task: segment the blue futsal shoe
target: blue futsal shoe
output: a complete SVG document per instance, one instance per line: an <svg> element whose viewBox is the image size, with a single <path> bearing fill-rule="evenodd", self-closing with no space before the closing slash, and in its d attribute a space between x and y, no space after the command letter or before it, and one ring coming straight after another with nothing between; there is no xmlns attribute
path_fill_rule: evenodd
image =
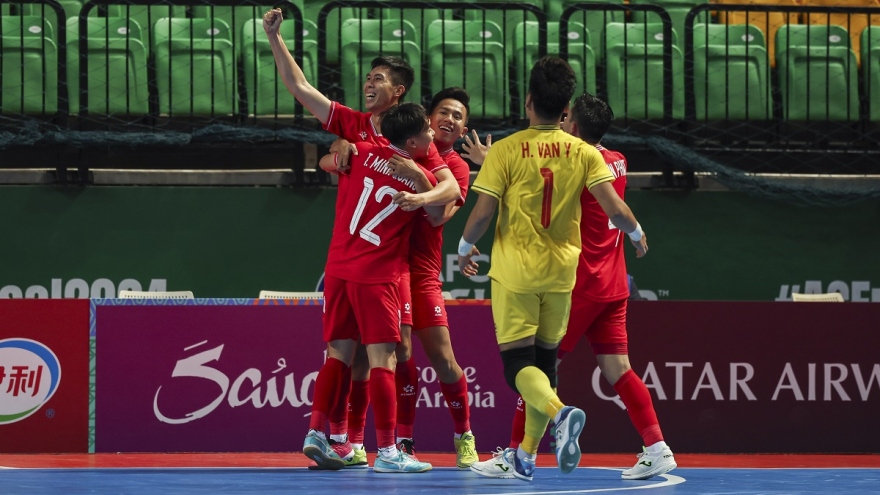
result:
<svg viewBox="0 0 880 495"><path fill-rule="evenodd" d="M581 456L578 440L579 436L583 430L585 423L585 414L582 410L572 406L564 406L557 415L555 430L557 463L563 474L567 474L571 472L578 466Z"/></svg>
<svg viewBox="0 0 880 495"><path fill-rule="evenodd" d="M317 464L318 469L325 470L339 470L345 467L345 463L333 449L329 444L326 439L320 437L315 430L310 430L304 441L303 453Z"/></svg>

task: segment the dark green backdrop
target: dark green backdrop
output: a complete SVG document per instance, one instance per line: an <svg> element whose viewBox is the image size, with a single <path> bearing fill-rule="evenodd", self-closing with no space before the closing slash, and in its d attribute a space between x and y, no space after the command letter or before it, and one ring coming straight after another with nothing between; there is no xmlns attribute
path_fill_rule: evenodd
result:
<svg viewBox="0 0 880 495"><path fill-rule="evenodd" d="M260 290L314 291L322 273L331 231L336 190L259 187L98 187L0 186L0 297L26 295L111 296L119 287L193 291L197 297L256 297ZM880 301L880 236L874 228L880 224L880 200L836 208L798 207L753 198L734 192L678 192L630 191L626 197L648 235L651 251L646 259L628 261L639 288L661 299L708 300L771 300L789 295L792 289L844 290L847 298ZM460 297L489 297L489 284L485 277L468 282L448 263L444 268L445 288ZM473 194L464 209L446 227L445 254L452 260L466 217L476 198ZM487 237L477 245L488 254L491 238Z"/></svg>

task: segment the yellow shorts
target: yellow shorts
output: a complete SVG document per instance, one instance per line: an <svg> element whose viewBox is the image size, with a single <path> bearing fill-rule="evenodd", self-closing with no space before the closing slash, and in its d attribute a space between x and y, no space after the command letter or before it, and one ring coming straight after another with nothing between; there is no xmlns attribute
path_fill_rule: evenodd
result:
<svg viewBox="0 0 880 495"><path fill-rule="evenodd" d="M568 322L571 305L571 292L514 293L492 279L491 286L491 303L497 342L504 344L534 336L538 340L552 344L558 344L565 334Z"/></svg>

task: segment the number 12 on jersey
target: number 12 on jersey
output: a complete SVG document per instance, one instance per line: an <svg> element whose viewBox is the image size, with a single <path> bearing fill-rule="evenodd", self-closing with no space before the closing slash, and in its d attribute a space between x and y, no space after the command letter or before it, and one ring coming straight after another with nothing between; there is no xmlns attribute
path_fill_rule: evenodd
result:
<svg viewBox="0 0 880 495"><path fill-rule="evenodd" d="M380 236L373 231L382 221L393 213L398 207L396 203L391 202L364 225L359 232L360 237L374 245L379 246L381 242ZM359 198L357 206L351 220L349 228L350 233L354 235L357 229L360 219L369 200L374 187L374 181L368 177L364 177L364 187ZM387 186L382 186L376 192L375 197L375 201L381 203L385 195L393 197L398 191L391 187Z"/></svg>

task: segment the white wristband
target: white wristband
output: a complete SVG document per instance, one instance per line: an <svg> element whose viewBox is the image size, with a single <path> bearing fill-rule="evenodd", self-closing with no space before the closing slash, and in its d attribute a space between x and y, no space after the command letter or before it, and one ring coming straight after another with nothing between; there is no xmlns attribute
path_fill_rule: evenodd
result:
<svg viewBox="0 0 880 495"><path fill-rule="evenodd" d="M634 231L629 233L628 234L631 240L636 242L640 241L643 236L644 233L640 225L640 224L637 223L637 225Z"/></svg>
<svg viewBox="0 0 880 495"><path fill-rule="evenodd" d="M474 244L468 242L462 237L459 242L458 251L459 256L467 256L470 254Z"/></svg>

